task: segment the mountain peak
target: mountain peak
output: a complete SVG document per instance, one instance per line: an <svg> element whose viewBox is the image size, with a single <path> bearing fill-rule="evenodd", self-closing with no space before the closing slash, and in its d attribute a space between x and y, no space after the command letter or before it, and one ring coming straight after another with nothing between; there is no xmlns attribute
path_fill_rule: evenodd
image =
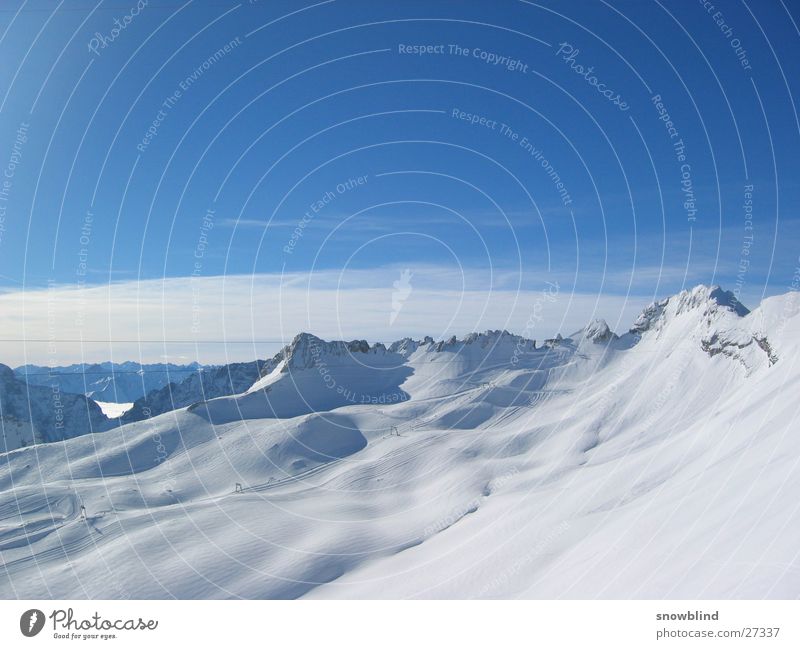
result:
<svg viewBox="0 0 800 649"><path fill-rule="evenodd" d="M714 301L720 306L725 307L737 314L738 316L743 317L749 314L750 310L741 303L732 291L727 291L716 285L709 288L708 295L708 299ZM695 289L702 288L707 288L701 285Z"/></svg>
<svg viewBox="0 0 800 649"><path fill-rule="evenodd" d="M735 296L733 292L724 290L718 285L701 285L687 289L670 297L652 303L644 309L630 329L631 333L641 333L663 326L666 319L696 310L702 310L703 315L728 312L732 313L739 317L745 316L750 312Z"/></svg>
<svg viewBox="0 0 800 649"><path fill-rule="evenodd" d="M332 356L343 357L358 353L363 354L373 353L378 354L387 352L384 345L380 343L371 346L366 340L338 341L326 341L312 334L305 332L300 332L275 358L286 362L281 371L286 372L291 368L298 369L305 369L317 366L323 357Z"/></svg>
<svg viewBox="0 0 800 649"><path fill-rule="evenodd" d="M586 339L596 343L603 343L617 338L617 335L612 331L607 323L604 319L594 319L584 330L584 334Z"/></svg>

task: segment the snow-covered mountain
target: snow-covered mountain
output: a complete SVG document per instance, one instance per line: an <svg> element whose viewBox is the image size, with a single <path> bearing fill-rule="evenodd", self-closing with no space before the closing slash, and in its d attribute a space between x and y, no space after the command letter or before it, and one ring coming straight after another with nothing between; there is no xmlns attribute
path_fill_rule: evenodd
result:
<svg viewBox="0 0 800 649"><path fill-rule="evenodd" d="M57 384L51 387L30 385L18 379L11 368L0 363L0 453L35 444L59 441L87 433L107 430L114 424L105 417L96 403L82 395L61 392Z"/></svg>
<svg viewBox="0 0 800 649"><path fill-rule="evenodd" d="M178 382L173 382L151 391L145 396L135 400L132 408L123 415L122 420L125 423L142 420L205 400L239 393L245 391L257 380L266 364L264 360L258 360L253 362L233 363L222 366L199 368Z"/></svg>
<svg viewBox="0 0 800 649"><path fill-rule="evenodd" d="M142 364L128 361L120 363L75 364L67 366L50 367L33 365L26 365L15 368L16 377L31 385L50 387L56 384L62 393L84 394L100 402L127 403L133 402L154 390L162 388L171 382L180 382L188 375L196 373L201 367L198 363L179 365L170 363Z"/></svg>
<svg viewBox="0 0 800 649"><path fill-rule="evenodd" d="M627 332L617 335L601 320L580 331L538 343L498 330L443 341L406 339L389 345L325 341L304 333L254 373L251 386L108 431L7 453L0 464L0 597L202 597L482 597L797 597L800 585L795 559L800 539L797 495L800 491L800 438L795 433L795 390L799 388L800 304L796 292L768 299L751 312L720 288L701 286L648 306ZM86 505L87 520L79 520L79 503Z"/></svg>

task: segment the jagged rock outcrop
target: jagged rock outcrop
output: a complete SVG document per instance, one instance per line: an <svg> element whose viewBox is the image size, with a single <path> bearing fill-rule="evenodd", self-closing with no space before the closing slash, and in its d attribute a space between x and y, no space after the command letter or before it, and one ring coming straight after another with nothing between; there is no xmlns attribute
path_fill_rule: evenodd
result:
<svg viewBox="0 0 800 649"><path fill-rule="evenodd" d="M755 334L747 334L743 332L713 332L708 337L701 340L701 348L712 357L721 354L738 361L749 371L758 365L758 357L763 353L769 366L778 362L778 357L766 337L760 337Z"/></svg>

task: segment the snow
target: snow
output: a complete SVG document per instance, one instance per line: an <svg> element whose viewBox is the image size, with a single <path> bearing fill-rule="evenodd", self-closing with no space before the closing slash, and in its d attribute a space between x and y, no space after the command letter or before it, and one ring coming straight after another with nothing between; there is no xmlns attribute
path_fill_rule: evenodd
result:
<svg viewBox="0 0 800 649"><path fill-rule="evenodd" d="M133 402L127 403L103 402L99 401L95 401L105 416L114 419L120 417L132 408L134 404Z"/></svg>
<svg viewBox="0 0 800 649"><path fill-rule="evenodd" d="M717 287L699 287L651 305L625 334L617 336L601 321L544 346L499 330L446 341L405 340L386 347L359 341L330 343L303 333L242 394L221 396L101 433L16 450L0 456L0 596L31 598L268 598L622 598L794 598L800 589L799 439L796 434L794 398L799 385L800 303L795 294L769 298L750 313Z"/></svg>

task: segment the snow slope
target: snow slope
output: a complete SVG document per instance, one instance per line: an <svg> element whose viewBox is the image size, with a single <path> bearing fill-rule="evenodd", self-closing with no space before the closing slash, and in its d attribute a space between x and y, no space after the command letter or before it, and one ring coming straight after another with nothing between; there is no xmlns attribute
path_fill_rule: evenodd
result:
<svg viewBox="0 0 800 649"><path fill-rule="evenodd" d="M617 337L602 320L573 335L539 344L498 330L441 342L403 340L386 347L358 341L328 343L303 333L244 392L199 403L102 433L23 449L0 456L0 596L29 598L204 597L288 598L505 597L797 597L800 592L800 515L798 511L800 443L795 427L800 321L797 294L769 298L750 313L721 288L700 286L649 306L627 332Z"/></svg>
<svg viewBox="0 0 800 649"><path fill-rule="evenodd" d="M133 402L127 403L105 402L95 401L105 416L112 419L117 419L121 417L134 406Z"/></svg>

